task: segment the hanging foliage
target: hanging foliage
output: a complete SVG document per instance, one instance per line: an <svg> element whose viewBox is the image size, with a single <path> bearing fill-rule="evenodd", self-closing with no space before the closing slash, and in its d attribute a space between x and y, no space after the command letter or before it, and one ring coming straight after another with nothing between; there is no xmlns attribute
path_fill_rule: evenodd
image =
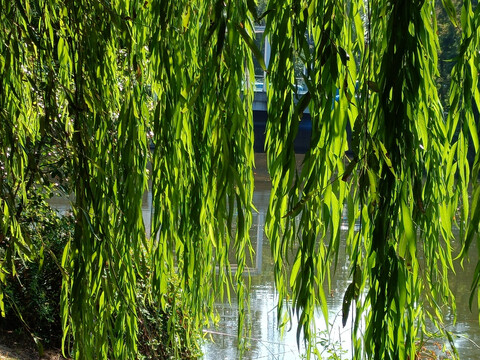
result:
<svg viewBox="0 0 480 360"><path fill-rule="evenodd" d="M272 243L275 279L279 294L279 316L283 316L290 292L300 325L297 338L303 333L307 340L315 336L314 310L319 307L328 320L326 300L322 284L336 258L340 244L340 220L345 204L348 217L347 249L352 280L343 297L343 325L352 313L354 358L401 359L416 357L416 341L428 333L426 322L427 317L453 344L451 336L442 326L444 304L455 312L455 301L448 282L448 275L453 269L453 224L459 205L463 212L456 224L462 229L467 226L464 250L468 248L478 227L475 211L469 216L468 187L471 179L476 180L479 172L471 174L466 156L469 135L476 150L478 142L472 104L478 96L478 19L469 2L464 2L462 13L463 40L452 77L450 114L445 119L435 85L438 47L434 2L428 1L367 2L301 1L278 2L270 0L266 28L273 54L268 73L269 114L266 148L272 180L272 188L266 232ZM300 174L296 172L293 142L303 110L308 103L312 121L311 148L305 156ZM293 64L296 58L304 59L308 92L300 97L294 90ZM477 273L471 290L478 288L480 269ZM354 130L349 145L346 138L347 129ZM318 353L309 341L308 355ZM292 249L296 249L291 263L286 262ZM445 3L448 12L455 8L449 1ZM345 153L350 149L354 157L346 158ZM356 221L360 221L360 231L355 231ZM471 205L477 210L475 194ZM314 51L307 45L313 41Z"/></svg>
<svg viewBox="0 0 480 360"><path fill-rule="evenodd" d="M417 340L427 333L427 318L452 341L442 325L445 304L455 311L455 301L447 280L455 258L453 227L458 226L464 239L460 257L465 258L478 230L480 216L478 176L479 169L477 124L473 112L480 104L479 83L480 9L473 0L463 0L459 24L451 0L442 2L453 24L461 27L462 39L451 77L449 113L445 117L436 88L438 43L434 0L394 1L270 0L262 14L257 13L255 1L208 0L98 1L0 0L0 309L3 313L5 274L15 275L15 258L30 261L41 254L32 251L26 224L19 221L34 192L46 184L60 182L67 194L71 194L76 233L63 252L62 319L66 349L77 359L133 359L137 353L138 313L137 280L150 282L152 291L145 300L166 308L171 298L181 298L193 320L184 326L201 327L214 316L214 302L230 295L232 284L240 305L239 328L243 329L248 300L247 260L252 251L248 232L252 224L254 56L267 73L268 119L265 144L272 187L266 229L273 250L275 283L279 293L278 315L285 324L290 303L300 323L297 338L308 341L307 356L316 355L314 309L320 308L328 324L328 312L323 286L342 246L346 246L352 280L344 295L343 322L353 321L354 358L415 359ZM308 107L312 122L310 146L299 172L293 145L303 113ZM255 43L254 21L265 21L265 34L273 51L267 65ZM140 204L150 181L153 194L152 229L145 229ZM340 225L343 213L349 218L345 244L341 240ZM308 92L299 94L298 65L304 65L303 79ZM168 280L175 274L181 285L172 296ZM480 264L472 282L472 296L480 287ZM465 156L472 145L477 153L472 166ZM183 317L171 310L170 328ZM228 258L233 250L235 269ZM61 167L62 173L44 170Z"/></svg>

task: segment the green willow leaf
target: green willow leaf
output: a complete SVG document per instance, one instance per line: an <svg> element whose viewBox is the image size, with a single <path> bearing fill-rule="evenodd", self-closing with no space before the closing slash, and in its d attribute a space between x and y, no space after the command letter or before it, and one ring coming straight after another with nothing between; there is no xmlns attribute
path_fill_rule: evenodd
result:
<svg viewBox="0 0 480 360"><path fill-rule="evenodd" d="M252 52L253 55L258 62L261 68L265 71L267 71L267 68L262 54L251 37L248 35L244 28L242 24L237 24L236 27L237 30L240 34L241 35L245 42Z"/></svg>
<svg viewBox="0 0 480 360"><path fill-rule="evenodd" d="M457 16L455 7L452 2L451 0L442 0L443 5L452 23L456 26L458 26Z"/></svg>
<svg viewBox="0 0 480 360"><path fill-rule="evenodd" d="M342 309L342 323L343 327L345 327L348 319L351 303L355 293L355 285L354 283L350 283L344 295Z"/></svg>

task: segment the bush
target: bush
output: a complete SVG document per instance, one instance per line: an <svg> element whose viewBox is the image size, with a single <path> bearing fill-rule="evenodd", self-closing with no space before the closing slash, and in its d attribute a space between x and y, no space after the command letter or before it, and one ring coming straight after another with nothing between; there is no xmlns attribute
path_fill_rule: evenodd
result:
<svg viewBox="0 0 480 360"><path fill-rule="evenodd" d="M7 331L14 330L17 334L26 337L32 336L34 340L50 347L61 347L62 331L60 315L60 295L62 283L62 272L59 264L65 244L70 240L73 235L74 221L71 215L61 216L39 197L33 199L30 207L23 212L21 219L25 236L29 237L36 257L33 262L24 262L18 259L15 260L16 275L8 274L6 278L5 293L5 307L6 317L0 320L0 328Z"/></svg>
<svg viewBox="0 0 480 360"><path fill-rule="evenodd" d="M24 235L29 237L35 258L32 262L24 262L19 259L15 260L16 275L7 274L4 287L6 318L0 318L0 331L11 339L4 337L3 341L16 341L29 345L34 340L40 352L46 348L61 348L62 330L60 311L60 298L62 283L62 269L60 265L64 247L74 236L74 217L70 214L60 215L43 200L45 196L33 195L29 207L23 211L21 220ZM138 337L139 359L194 359L200 356L199 340L200 332L192 327L188 317L188 311L181 301L178 281L174 279L170 282L166 309L162 311L160 306L150 295L151 288L146 280L139 279L137 311L139 318L139 332ZM7 245L4 241L0 246L0 252L4 252Z"/></svg>
<svg viewBox="0 0 480 360"><path fill-rule="evenodd" d="M146 282L139 282L138 302L139 324L139 359L157 359L161 360L174 359L197 359L202 355L200 349L199 343L201 338L201 331L194 326L188 315L188 310L181 300L181 292L178 279L174 277L170 279L168 295L164 311L157 300L149 299L150 287Z"/></svg>

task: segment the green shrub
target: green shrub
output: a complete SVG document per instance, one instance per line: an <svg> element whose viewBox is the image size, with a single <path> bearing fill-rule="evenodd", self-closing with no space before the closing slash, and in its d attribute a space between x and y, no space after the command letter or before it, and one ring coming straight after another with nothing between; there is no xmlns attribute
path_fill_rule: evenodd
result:
<svg viewBox="0 0 480 360"><path fill-rule="evenodd" d="M139 323L139 359L157 359L161 360L174 359L197 359L202 355L200 349L199 343L201 338L201 331L194 326L189 316L189 312L185 305L181 300L181 291L178 279L174 277L170 279L168 295L166 301L166 307L164 311L157 300L152 300L148 294L150 294L150 286L145 282L139 281L138 303Z"/></svg>
<svg viewBox="0 0 480 360"><path fill-rule="evenodd" d="M8 274L4 285L6 318L0 318L0 331L11 334L16 338L26 340L34 340L41 352L43 347L52 348L61 348L62 328L60 314L60 298L62 283L62 270L60 263L64 247L74 236L74 217L70 214L59 214L44 201L45 196L33 195L29 207L23 211L21 219L24 236L28 236L36 256L32 262L24 262L19 259L15 260L16 275ZM192 326L188 317L188 309L182 304L177 279L172 279L169 288L171 295L166 299L167 307L162 311L160 306L150 295L151 289L146 279L138 279L138 295L137 312L139 316L139 332L138 337L139 359L194 359L200 356L199 341L201 332ZM4 241L0 246L0 252L4 252L7 245Z"/></svg>
<svg viewBox="0 0 480 360"><path fill-rule="evenodd" d="M39 195L32 200L29 207L22 214L21 220L24 231L24 236L28 236L36 257L32 262L24 262L19 259L15 260L16 275L7 274L5 289L5 305L6 317L0 320L0 328L4 330L12 330L27 337L31 336L36 340L50 347L59 347L62 336L59 301L62 283L62 272L59 264L64 246L73 235L73 217L69 215L60 215L47 204Z"/></svg>

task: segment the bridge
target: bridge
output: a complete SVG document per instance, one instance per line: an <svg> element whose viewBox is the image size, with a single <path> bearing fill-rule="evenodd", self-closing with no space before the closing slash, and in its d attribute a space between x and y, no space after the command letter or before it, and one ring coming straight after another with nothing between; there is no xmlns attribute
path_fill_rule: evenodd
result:
<svg viewBox="0 0 480 360"><path fill-rule="evenodd" d="M268 115L267 114L267 96L265 91L255 91L253 106L254 137L254 152L265 152L265 132ZM297 135L294 142L294 148L296 153L304 153L309 149L310 143L310 137L312 128L310 114L308 108L304 112L301 120L299 124Z"/></svg>
<svg viewBox="0 0 480 360"><path fill-rule="evenodd" d="M254 135L255 135L254 144L254 148L255 152L265 152L265 130L267 119L267 98L265 76L266 74L256 59L254 58L255 83L253 107ZM298 132L294 144L294 148L297 153L305 153L308 149L310 144L311 126L311 120L308 108L306 108L303 114L302 120L299 125ZM255 30L256 35L255 39L255 43L264 57L264 61L267 67L270 59L271 49L268 39L263 38L264 26L257 26ZM307 92L307 88L301 77L303 71L301 66L297 66L296 76L298 80L297 89L297 94L300 96Z"/></svg>

